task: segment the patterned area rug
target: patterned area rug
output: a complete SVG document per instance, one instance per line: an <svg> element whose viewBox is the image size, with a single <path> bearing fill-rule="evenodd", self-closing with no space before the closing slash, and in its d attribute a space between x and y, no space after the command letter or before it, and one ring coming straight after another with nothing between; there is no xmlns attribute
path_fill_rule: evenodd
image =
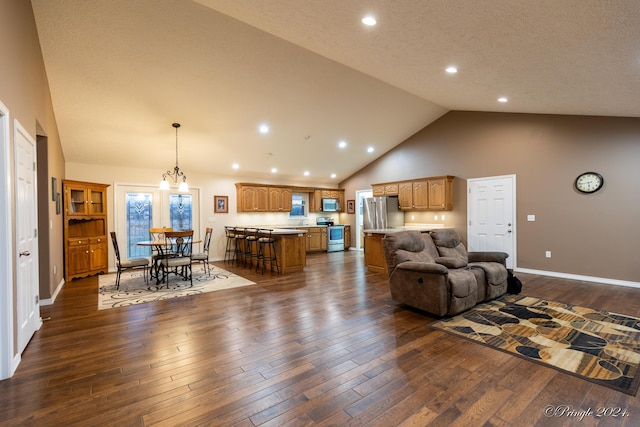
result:
<svg viewBox="0 0 640 427"><path fill-rule="evenodd" d="M152 279L146 284L140 271L124 272L121 277L119 291L115 287L116 274L99 275L98 309L101 310L138 304L186 296L251 285L256 283L235 274L211 265L211 276L205 274L202 269L194 268L193 275L193 288L189 281L184 281L174 275L170 275L169 286L162 284L158 288L154 279Z"/></svg>
<svg viewBox="0 0 640 427"><path fill-rule="evenodd" d="M430 326L545 365L601 385L635 396L640 382L638 371L640 360L640 319L624 315L519 295L509 295L491 302L485 303L457 316L435 322Z"/></svg>

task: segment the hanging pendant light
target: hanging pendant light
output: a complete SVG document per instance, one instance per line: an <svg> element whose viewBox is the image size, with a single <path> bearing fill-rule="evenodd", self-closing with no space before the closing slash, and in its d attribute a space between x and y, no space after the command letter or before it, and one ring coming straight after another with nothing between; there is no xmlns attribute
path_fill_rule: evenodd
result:
<svg viewBox="0 0 640 427"><path fill-rule="evenodd" d="M178 123L173 123L172 125L176 130L176 162L173 171L169 170L162 175L162 180L160 184L160 190L170 190L170 185L168 181L167 182L167 177L170 177L173 181L174 184L177 184L180 179L182 179L178 187L178 191L185 192L189 190L189 188L186 180L186 176L180 169L178 163L178 129L181 125Z"/></svg>

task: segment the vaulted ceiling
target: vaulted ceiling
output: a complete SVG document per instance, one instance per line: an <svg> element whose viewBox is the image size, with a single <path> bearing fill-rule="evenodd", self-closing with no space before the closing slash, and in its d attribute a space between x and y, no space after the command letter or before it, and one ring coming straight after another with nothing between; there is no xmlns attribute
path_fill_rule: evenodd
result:
<svg viewBox="0 0 640 427"><path fill-rule="evenodd" d="M200 173L230 175L279 182L336 184L450 110L462 110L640 117L640 2L633 0L607 2L600 0L346 0L91 0L32 0L56 117L66 161L156 169L159 174L175 164L175 122L179 122L179 161L181 169ZM360 21L366 15L375 16L378 24L369 28ZM444 69L454 65L459 71L450 75ZM258 131L262 124L269 126L267 134Z"/></svg>

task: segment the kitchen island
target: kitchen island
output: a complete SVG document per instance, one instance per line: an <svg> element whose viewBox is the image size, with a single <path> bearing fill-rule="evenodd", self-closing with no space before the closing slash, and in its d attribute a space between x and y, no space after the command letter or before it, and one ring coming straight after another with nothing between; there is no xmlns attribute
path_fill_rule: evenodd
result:
<svg viewBox="0 0 640 427"><path fill-rule="evenodd" d="M440 224L428 224L420 226L407 226L385 229L364 229L364 247L365 263L369 271L377 273L381 273L388 274L382 242L382 238L388 234L406 230L414 230L422 232L427 232L432 229L437 228L441 228L444 226Z"/></svg>
<svg viewBox="0 0 640 427"><path fill-rule="evenodd" d="M303 270L306 264L306 245L305 230L291 229L277 229L273 228L272 235L275 241L274 245L279 269L282 274ZM269 258L270 254L268 248L266 248L267 269L270 269Z"/></svg>

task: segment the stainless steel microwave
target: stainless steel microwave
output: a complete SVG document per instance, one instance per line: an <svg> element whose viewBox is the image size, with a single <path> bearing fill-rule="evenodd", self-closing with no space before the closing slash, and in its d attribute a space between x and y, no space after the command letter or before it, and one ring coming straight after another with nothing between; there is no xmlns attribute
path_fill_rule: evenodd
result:
<svg viewBox="0 0 640 427"><path fill-rule="evenodd" d="M322 211L325 212L336 212L340 210L340 206L339 201L338 199L330 198L323 198L322 201Z"/></svg>

